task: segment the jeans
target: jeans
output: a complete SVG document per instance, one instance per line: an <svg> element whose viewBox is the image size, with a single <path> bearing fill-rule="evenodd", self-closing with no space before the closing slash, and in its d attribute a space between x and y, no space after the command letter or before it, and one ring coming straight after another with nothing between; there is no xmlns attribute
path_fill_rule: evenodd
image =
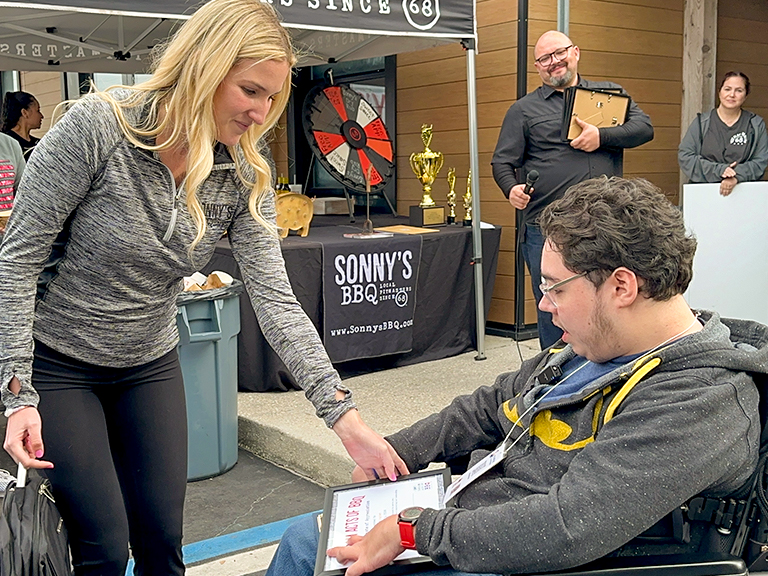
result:
<svg viewBox="0 0 768 576"><path fill-rule="evenodd" d="M316 557L319 540L319 533L316 514L296 522L289 527L284 534L265 576L313 576ZM449 569L428 572L429 576L493 576L495 575L470 574Z"/></svg>
<svg viewBox="0 0 768 576"><path fill-rule="evenodd" d="M541 257L545 239L537 225L531 224L525 224L525 235L521 244L522 255L530 272L533 291L537 306L537 320L540 345L542 350L554 345L562 336L562 331L553 324L551 314L538 309L538 305L543 295L539 288L541 280Z"/></svg>

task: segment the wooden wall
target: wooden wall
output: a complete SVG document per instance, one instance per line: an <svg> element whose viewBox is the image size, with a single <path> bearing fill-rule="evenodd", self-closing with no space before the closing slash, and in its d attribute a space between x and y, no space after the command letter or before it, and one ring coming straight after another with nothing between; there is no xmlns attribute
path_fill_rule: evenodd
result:
<svg viewBox="0 0 768 576"><path fill-rule="evenodd" d="M621 84L652 120L655 134L652 142L625 153L624 176L647 178L662 189L673 202L677 203L679 184L679 170L677 159L680 131L682 80L683 22L684 0L625 0L621 1L579 0L571 2L571 36L583 50L579 71L589 78L613 80Z"/></svg>
<svg viewBox="0 0 768 576"><path fill-rule="evenodd" d="M438 203L444 203L448 188L445 178L448 167L456 167L458 195L465 191L469 162L466 57L460 45L451 45L398 56L397 99L398 211L407 215L408 206L419 203L422 188L410 169L408 158L410 154L421 150L420 128L423 122L435 126L431 149L445 153L445 165L433 189L433 196ZM479 166L479 180L482 220L503 226L498 271L490 315L492 321L514 324L514 210L501 193L492 178L490 162L504 115L516 95L516 4L507 0L480 0L477 4L479 36L479 53L476 60L476 81L478 108ZM526 320L535 323L535 304L530 292L527 299ZM457 212L459 217L463 217L463 209L459 206Z"/></svg>
<svg viewBox="0 0 768 576"><path fill-rule="evenodd" d="M745 104L745 108L758 114L764 118L768 118L768 62L765 57L768 52L768 4L763 0L741 0L734 2L723 0L719 3L717 31L718 40L717 53L717 72L716 87L720 84L723 74L731 70L740 70L749 76L751 83L751 92Z"/></svg>
<svg viewBox="0 0 768 576"><path fill-rule="evenodd" d="M35 96L40 104L44 118L40 129L31 131L32 135L39 138L45 134L49 128L54 109L62 100L62 77L60 73L52 72L20 72L20 89Z"/></svg>
<svg viewBox="0 0 768 576"><path fill-rule="evenodd" d="M625 154L625 175L646 177L659 186L676 203L679 181L676 152L679 141L682 62L683 0L571 0L570 37L581 49L580 73L591 79L610 79L623 85L653 120L656 136L652 142ZM432 149L446 154L445 166L433 194L436 200L444 203L447 186L444 179L448 166L456 166L459 184L463 187L469 165L466 96L466 59L460 46L447 46L398 56L397 135L398 173L398 211L403 214L420 199L420 187L407 164L410 153L421 149L419 133L422 122L435 125ZM505 112L515 99L516 83L517 16L515 3L505 0L477 0L479 51L477 59L477 81L481 212L482 220L503 226L501 250L489 321L514 324L514 212L493 181L490 162ZM557 0L531 0L529 9L528 88L530 92L542 84L533 66L533 45L543 32L556 28ZM535 323L535 305L527 279L525 323Z"/></svg>

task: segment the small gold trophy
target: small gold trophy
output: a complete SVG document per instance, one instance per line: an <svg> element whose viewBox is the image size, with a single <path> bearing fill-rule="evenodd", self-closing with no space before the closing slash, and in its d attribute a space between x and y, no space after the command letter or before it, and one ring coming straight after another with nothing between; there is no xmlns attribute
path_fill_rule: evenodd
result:
<svg viewBox="0 0 768 576"><path fill-rule="evenodd" d="M413 171L423 186L423 196L419 206L410 206L410 224L416 226L441 225L445 223L445 210L443 206L437 206L431 196L432 185L444 162L444 158L442 152L434 152L429 148L432 138L432 125L423 124L421 130L421 137L424 144L424 151L417 153L412 153L410 157L410 164Z"/></svg>
<svg viewBox="0 0 768 576"><path fill-rule="evenodd" d="M449 208L447 219L447 224L454 224L456 220L456 214L455 210L456 204L455 181L456 183L455 168L451 166L448 170L447 180L449 184L449 192L447 195L447 204Z"/></svg>
<svg viewBox="0 0 768 576"><path fill-rule="evenodd" d="M463 197L463 205L465 212L463 223L464 226L472 226L472 205L471 182L471 170L468 173L467 185L467 189L465 194Z"/></svg>

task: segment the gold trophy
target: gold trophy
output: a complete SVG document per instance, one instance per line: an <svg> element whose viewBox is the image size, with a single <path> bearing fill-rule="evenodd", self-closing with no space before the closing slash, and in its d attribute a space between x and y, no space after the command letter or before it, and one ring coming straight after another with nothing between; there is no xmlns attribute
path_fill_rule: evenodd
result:
<svg viewBox="0 0 768 576"><path fill-rule="evenodd" d="M421 137L424 144L424 151L417 153L412 153L410 157L410 164L413 171L423 186L423 196L419 206L410 206L410 224L416 226L441 225L445 223L445 210L443 206L437 206L431 196L432 185L444 162L444 158L442 152L434 152L429 148L432 138L432 125L423 124L421 130Z"/></svg>
<svg viewBox="0 0 768 576"><path fill-rule="evenodd" d="M447 204L449 208L447 219L447 224L454 224L456 220L456 214L455 210L456 204L455 181L456 183L455 168L451 167L448 170L447 180L449 184L449 192L447 195Z"/></svg>
<svg viewBox="0 0 768 576"><path fill-rule="evenodd" d="M472 205L471 182L471 170L468 173L467 185L467 189L465 194L463 197L463 205L465 212L463 223L464 226L472 226Z"/></svg>

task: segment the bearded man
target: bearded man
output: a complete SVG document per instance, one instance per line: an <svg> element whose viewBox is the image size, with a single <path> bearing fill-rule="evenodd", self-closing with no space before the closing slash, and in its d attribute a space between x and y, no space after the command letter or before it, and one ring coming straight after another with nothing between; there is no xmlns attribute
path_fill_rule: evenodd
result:
<svg viewBox="0 0 768 576"><path fill-rule="evenodd" d="M590 81L578 75L580 49L565 35L556 31L547 31L539 38L534 49L534 64L544 84L513 104L506 113L492 160L494 179L513 207L523 212L519 230L522 253L531 275L533 292L538 306L542 296L539 286L544 238L537 224L537 218L545 207L561 197L569 187L584 180L600 176L623 176L623 149L640 146L654 138L650 118L632 101L625 123L619 126L600 128L577 118L582 134L570 142L561 140L561 131L565 88L572 86L617 90L626 95L620 84ZM539 339L543 350L561 338L562 331L552 324L551 315L538 309ZM529 195L524 192L526 177L535 169L541 175Z"/></svg>

